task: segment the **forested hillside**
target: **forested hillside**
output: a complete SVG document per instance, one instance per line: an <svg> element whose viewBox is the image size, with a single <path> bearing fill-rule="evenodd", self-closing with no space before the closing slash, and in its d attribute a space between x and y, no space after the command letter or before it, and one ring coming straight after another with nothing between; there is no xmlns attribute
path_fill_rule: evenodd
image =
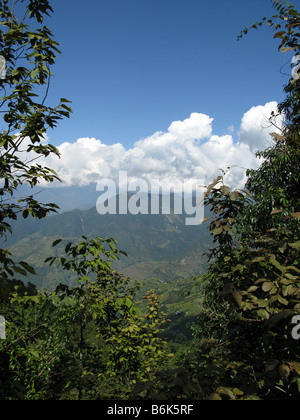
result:
<svg viewBox="0 0 300 420"><path fill-rule="evenodd" d="M205 225L193 226L185 226L185 215L159 215L118 215L99 215L95 208L83 211L76 210L40 220L32 219L30 224L25 220L20 219L12 224L13 233L8 239L6 244L16 258L28 261L34 268L37 274L29 276L29 280L36 284L38 288L54 289L61 281L70 285L76 283L76 276L56 269L47 267L43 262L45 258L54 255L63 255L64 246L62 242L54 251L51 245L57 237L57 231L65 244L69 241L79 240L83 234L90 238L100 236L117 238L118 248L126 252L126 256L120 254L120 259L114 262L113 267L119 271L138 280L155 277L164 281L171 282L180 278L188 278L205 271L207 260L204 254L213 243Z"/></svg>

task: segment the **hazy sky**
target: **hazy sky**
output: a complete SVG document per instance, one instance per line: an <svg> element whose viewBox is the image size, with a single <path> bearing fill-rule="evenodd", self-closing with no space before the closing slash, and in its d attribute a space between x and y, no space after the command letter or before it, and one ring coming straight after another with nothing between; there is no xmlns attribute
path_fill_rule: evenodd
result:
<svg viewBox="0 0 300 420"><path fill-rule="evenodd" d="M244 39L236 41L241 30L266 16L276 13L269 0L216 0L212 1L192 0L88 0L84 2L77 0L52 0L54 15L46 22L61 45L62 55L57 58L49 96L49 105L54 105L59 97L69 98L74 113L70 120L63 120L56 129L48 133L49 141L61 149L62 159L52 164L68 184L77 183L84 184L101 177L114 177L119 170L128 170L132 176L150 177L168 175L186 177L204 176L211 177L222 167L228 165L255 166L254 152L268 143L269 137L266 132L261 132L262 127L266 127L269 114L283 98L283 85L288 82L290 76L281 74L280 68L286 64L282 71L289 74L292 55L277 52L278 40L273 39L274 30L264 26L256 31L252 29Z"/></svg>

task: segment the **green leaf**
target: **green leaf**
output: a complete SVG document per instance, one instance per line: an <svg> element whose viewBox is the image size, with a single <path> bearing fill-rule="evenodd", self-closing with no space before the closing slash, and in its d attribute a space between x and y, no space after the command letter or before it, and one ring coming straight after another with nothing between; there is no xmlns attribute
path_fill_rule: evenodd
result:
<svg viewBox="0 0 300 420"><path fill-rule="evenodd" d="M262 309L261 309L257 311L258 316L262 319L268 320L270 316L270 315L266 310Z"/></svg>
<svg viewBox="0 0 300 420"><path fill-rule="evenodd" d="M280 365L278 370L280 375L286 380L287 380L291 372L289 366L287 365L281 364L283 365Z"/></svg>
<svg viewBox="0 0 300 420"><path fill-rule="evenodd" d="M12 268L15 272L25 276L27 276L27 272L21 268L17 266L12 266Z"/></svg>
<svg viewBox="0 0 300 420"><path fill-rule="evenodd" d="M240 309L242 302L242 296L239 292L235 291L233 291L232 294L233 297Z"/></svg>
<svg viewBox="0 0 300 420"><path fill-rule="evenodd" d="M13 69L11 73L11 77L12 75L13 77L19 74L19 70L17 69Z"/></svg>
<svg viewBox="0 0 300 420"><path fill-rule="evenodd" d="M290 280L295 281L299 279L299 276L296 276L289 273L285 273L285 277Z"/></svg>
<svg viewBox="0 0 300 420"><path fill-rule="evenodd" d="M266 299L261 299L257 300L257 303L260 308L265 308L269 305L269 301Z"/></svg>
<svg viewBox="0 0 300 420"><path fill-rule="evenodd" d="M235 400L236 399L234 394L230 388L226 387L221 387L217 389L217 393L220 395L222 395L222 394L229 397L231 400Z"/></svg>
<svg viewBox="0 0 300 420"><path fill-rule="evenodd" d="M271 215L275 215L283 212L283 209L274 209L273 211L272 209Z"/></svg>
<svg viewBox="0 0 300 420"><path fill-rule="evenodd" d="M281 32L277 32L274 36L274 38L279 38L283 39L283 35L287 32L285 31L279 31Z"/></svg>
<svg viewBox="0 0 300 420"><path fill-rule="evenodd" d="M58 245L61 241L62 243L62 239L58 239L54 241L52 245L52 247L56 247L54 246Z"/></svg>
<svg viewBox="0 0 300 420"><path fill-rule="evenodd" d="M234 201L236 201L240 194L239 191L234 191L230 194L230 198Z"/></svg>
<svg viewBox="0 0 300 420"><path fill-rule="evenodd" d="M279 295L276 296L278 301L282 304L286 306L288 306L289 303L288 300Z"/></svg>
<svg viewBox="0 0 300 420"><path fill-rule="evenodd" d="M282 53L283 53L291 51L295 51L296 48L294 47L281 47L279 51Z"/></svg>
<svg viewBox="0 0 300 420"><path fill-rule="evenodd" d="M264 284L263 282L262 288L264 292L267 292L271 290L274 286L275 285L271 282L265 282Z"/></svg>
<svg viewBox="0 0 300 420"><path fill-rule="evenodd" d="M300 212L294 212L296 213L291 213L291 217L292 216L296 218L298 219L296 220L300 220Z"/></svg>
<svg viewBox="0 0 300 420"><path fill-rule="evenodd" d="M39 296L37 295L33 296L32 297L31 295L30 300L37 304L39 303Z"/></svg>
<svg viewBox="0 0 300 420"><path fill-rule="evenodd" d="M245 393L241 390L237 388L235 388L231 391L233 391L234 395L241 396L245 395L243 394Z"/></svg>
<svg viewBox="0 0 300 420"><path fill-rule="evenodd" d="M252 260L253 264L255 262L260 262L265 261L266 258L264 257L256 257Z"/></svg>
<svg viewBox="0 0 300 420"><path fill-rule="evenodd" d="M25 219L28 217L29 213L29 212L26 208L23 212L23 218Z"/></svg>
<svg viewBox="0 0 300 420"><path fill-rule="evenodd" d="M283 272L287 269L281 265L278 261L272 258L271 257L270 261L279 271Z"/></svg>
<svg viewBox="0 0 300 420"><path fill-rule="evenodd" d="M65 248L65 253L68 253L72 245L72 243L68 243Z"/></svg>
<svg viewBox="0 0 300 420"><path fill-rule="evenodd" d="M127 297L125 300L125 303L128 308L130 308L132 305L132 300Z"/></svg>
<svg viewBox="0 0 300 420"><path fill-rule="evenodd" d="M213 235L216 236L220 235L223 231L223 229L224 231L223 226L222 226L214 230L213 231Z"/></svg>
<svg viewBox="0 0 300 420"><path fill-rule="evenodd" d="M39 71L39 69L38 68L34 68L36 69L32 70L31 74L31 78L34 79L35 79Z"/></svg>
<svg viewBox="0 0 300 420"><path fill-rule="evenodd" d="M258 286L251 286L247 291L247 293L252 293L258 290Z"/></svg>
<svg viewBox="0 0 300 420"><path fill-rule="evenodd" d="M224 195L228 195L230 192L230 188L228 186L222 185L220 188L220 189L223 193Z"/></svg>
<svg viewBox="0 0 300 420"><path fill-rule="evenodd" d="M288 243L289 246L294 249L300 249L300 241L298 241L294 243Z"/></svg>
<svg viewBox="0 0 300 420"><path fill-rule="evenodd" d="M31 266L27 263L23 261L20 262L20 263L24 269L31 273L31 274L36 275L36 273L33 267Z"/></svg>

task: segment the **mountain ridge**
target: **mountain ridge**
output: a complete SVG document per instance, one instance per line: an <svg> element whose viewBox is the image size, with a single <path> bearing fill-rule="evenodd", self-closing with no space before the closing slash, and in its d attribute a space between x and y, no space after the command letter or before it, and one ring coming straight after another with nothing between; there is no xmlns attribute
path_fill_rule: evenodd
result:
<svg viewBox="0 0 300 420"><path fill-rule="evenodd" d="M7 239L6 245L17 259L24 259L35 268L38 276L28 279L34 283L39 279L37 287L55 287L55 283L62 282L72 282L72 278L66 278L66 274L57 269L55 274L54 270L42 264L45 258L55 255L64 255L64 244L53 249L51 245L54 240L60 238L66 241L77 241L84 235L90 238L98 236L105 238L114 237L118 243L118 249L126 252L129 257L121 257L119 261L114 262L113 268L127 276L140 280L148 278L157 278L168 282L180 278L187 278L204 271L207 263L206 259L203 255L211 244L211 239L206 225L190 226L185 225L185 214L160 214L112 214L100 215L95 207L85 210L75 209L71 211L65 212L40 220L28 219L21 219L12 223L13 233L11 237Z"/></svg>

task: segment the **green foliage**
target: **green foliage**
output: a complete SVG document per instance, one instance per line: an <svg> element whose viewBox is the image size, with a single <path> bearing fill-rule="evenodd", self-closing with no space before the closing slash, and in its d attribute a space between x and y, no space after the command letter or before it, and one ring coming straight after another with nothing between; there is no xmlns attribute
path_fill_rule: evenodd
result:
<svg viewBox="0 0 300 420"><path fill-rule="evenodd" d="M3 248L0 253L1 273L1 298L0 309L7 322L7 338L0 342L1 398L8 399L101 398L108 393L115 397L127 395L135 382L153 377L156 367L165 359L164 342L157 336L165 319L160 310L156 295L150 292L146 297L149 303L147 310L143 315L135 301L136 285L131 285L129 280L111 270L111 261L126 253L116 250L116 241L112 238L105 240L99 237L89 240L84 236L78 244L68 243L65 248L65 255L58 258L50 256L47 260L51 265L56 261L65 270L75 273L78 283L76 287L61 285L52 293L39 293L9 278L19 275L34 274L34 269L26 262L15 263L10 252ZM0 2L1 27L0 38L0 53L6 60L6 77L0 81L2 96L0 105L4 129L0 136L1 157L0 164L1 190L0 234L3 238L13 230L7 220L16 220L19 213L26 219L29 215L41 219L58 208L55 204L40 204L33 196L17 197L17 189L27 183L31 188L41 181L51 182L58 177L54 171L37 163L37 158L59 153L55 147L42 141L48 128L54 128L59 120L70 115L69 101L62 97L57 107L45 106L52 74L50 68L55 62L56 54L60 52L49 28L43 25L44 16L48 16L53 11L48 1L27 0L24 5L23 16L15 16L17 2L4 0ZM115 384L114 391L102 389L104 382L113 380ZM32 30L33 22L39 26ZM62 241L56 240L53 247Z"/></svg>
<svg viewBox="0 0 300 420"><path fill-rule="evenodd" d="M105 398L115 398L117 394L124 398L129 397L136 383L146 382L155 379L157 372L172 355L167 353L166 343L157 335L162 332L161 327L166 321L165 314L160 310L159 297L151 290L144 298L147 302L147 310L143 315L141 311L128 297L125 303L129 310L131 316L126 319L126 322L118 320L115 322L110 322L106 337L106 343L108 343L108 354L109 360L106 366L106 371L98 375L102 385L106 384ZM114 390L109 386L114 380Z"/></svg>
<svg viewBox="0 0 300 420"><path fill-rule="evenodd" d="M257 22L249 27L244 29L239 36L238 40L248 33L249 29L256 29L262 26L266 21L269 26L277 31L274 35L274 38L280 40L279 51L284 53L289 51L293 52L296 57L300 53L299 40L299 13L296 8L287 1L277 0L272 0L272 4L278 13L269 18L264 17L261 22ZM278 113L284 113L286 129L292 131L297 125L299 128L300 118L300 104L299 79L295 80L293 78L284 89L287 95L284 101L278 105ZM294 86L294 84L298 84L298 88Z"/></svg>
<svg viewBox="0 0 300 420"><path fill-rule="evenodd" d="M58 106L54 107L46 106L45 103L48 93L51 74L50 67L54 64L56 55L60 52L49 28L42 26L44 15L49 15L52 9L47 0L39 1L28 0L24 6L24 16L15 16L15 2L1 1L0 6L1 27L0 34L0 54L6 59L6 77L0 80L1 99L0 106L0 111L3 117L3 129L0 135L0 176L1 180L0 197L0 237L4 238L7 233L11 233L11 227L7 220L16 220L19 213L25 218L29 216L43 218L50 212L55 212L58 207L54 203L45 204L39 203L33 196L19 197L17 191L20 186L26 184L33 187L42 180L48 182L58 179L57 174L51 169L36 162L39 157L54 154L59 155L58 150L50 144L44 144L43 138L48 128L54 128L59 120L70 115L71 110L66 104L67 100L62 98ZM28 265L13 264L8 251L4 248L1 252L1 268L2 276L13 276L15 272L22 274L27 271L31 272ZM39 27L34 30L30 29L35 21ZM31 21L30 27L27 21Z"/></svg>
<svg viewBox="0 0 300 420"><path fill-rule="evenodd" d="M136 296L138 288L137 284L110 269L109 261L117 256L116 242L111 239L105 240L99 238L89 241L84 238L77 244L70 243L66 245L70 258L57 258L66 270L75 270L79 284L74 288L61 284L52 292L37 293L32 289L29 295L26 288L22 295L11 287L4 293L0 309L7 322L7 338L0 342L0 364L1 378L0 395L2 399L81 399L128 398L136 383L153 380L157 371L172 355L168 354L165 341L159 337L166 319L160 308L159 298L152 290L144 298L147 302L146 310L142 311ZM108 245L109 250L104 248L104 243ZM59 241L55 241L54 246L58 245ZM52 257L48 262L53 263Z"/></svg>
<svg viewBox="0 0 300 420"><path fill-rule="evenodd" d="M48 257L46 262L76 277L76 286L61 284L52 292L37 292L33 284L26 287L22 282L8 279L16 274L34 273L32 267L24 261L16 264L7 248L1 251L0 313L6 319L6 339L0 341L0 399L117 399L121 398L243 400L266 399L299 400L300 369L298 343L292 338L292 316L300 314L300 268L299 245L300 222L299 177L300 171L299 80L292 79L285 88L288 97L278 107L278 113L284 113L286 120L281 133L272 134L274 145L259 154L265 160L258 170L247 170L248 179L245 189L231 191L220 175L207 188L205 203L211 210L209 230L213 237L214 247L208 254L210 264L206 274L197 280L203 293L198 324L194 324L194 342L190 348L169 345L162 339L163 327L167 320L160 304L160 297L152 290L143 294L144 305L139 300L139 284L113 270L112 263L125 253L117 249L117 242L112 238L82 236L78 242L65 243L60 239L55 240L52 247L56 254ZM20 159L21 143L27 151L43 156L58 152L51 146L44 145L41 139L46 130L71 111L63 98L57 108L50 109L44 106L51 73L48 66L53 64L57 47L48 28L44 27L32 32L25 23L26 16L42 24L44 15L52 11L48 1L28 1L25 16L17 21L7 0L0 1L3 30L0 44L8 65L7 85L2 104L6 130L1 135L1 154L0 171L3 178L0 229L1 236L12 229L5 219L15 219L18 212L40 218L56 208L54 204L42 205L29 196L17 203L6 198L14 198L17 187L25 183L33 186L41 179L51 182L57 175L51 170ZM280 51L299 51L299 13L288 2L272 1L278 14L251 26L255 29L265 21L277 30L275 37L281 40ZM47 86L45 97L39 104L32 100L34 85ZM28 67L17 66L16 62L23 54L27 61ZM174 296L170 292L165 305L174 303ZM175 358L170 351L172 347L178 352Z"/></svg>
<svg viewBox="0 0 300 420"><path fill-rule="evenodd" d="M289 98L277 107L287 117L281 134L272 134L274 145L258 155L264 158L263 164L256 170L247 171L248 179L245 190L231 192L230 188L224 185L222 177L217 178L207 189L205 204L211 207L213 216L209 228L214 237L215 247L209 254L210 264L207 274L200 279L205 286L204 310L194 331L200 342L196 358L198 364L190 364L195 375L204 375L208 386L204 394L211 393L210 399L299 399L300 366L297 342L292 337L292 316L300 314L300 267L299 248L300 218L299 179L300 159L299 102L299 80L291 80L286 90ZM299 14L288 2L273 2L279 13L267 22L276 29L286 28L274 35L281 40L280 49L287 48L299 52ZM273 19L279 19L279 24L274 23Z"/></svg>
<svg viewBox="0 0 300 420"><path fill-rule="evenodd" d="M1 300L0 309L6 321L6 339L0 342L0 369L1 373L0 396L1 400L12 399L21 399L32 400L50 398L55 394L52 381L53 370L63 350L64 342L55 330L54 323L49 322L54 313L54 309L45 296L38 295L34 289L18 285L15 290L6 293L5 298Z"/></svg>

